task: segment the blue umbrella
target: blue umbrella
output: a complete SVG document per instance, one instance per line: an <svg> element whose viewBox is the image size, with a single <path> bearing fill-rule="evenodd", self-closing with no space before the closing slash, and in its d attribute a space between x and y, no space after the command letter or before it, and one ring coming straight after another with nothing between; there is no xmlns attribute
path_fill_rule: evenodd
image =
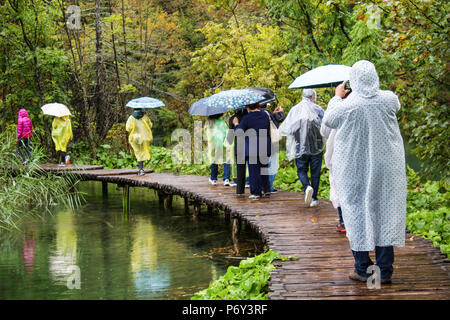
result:
<svg viewBox="0 0 450 320"><path fill-rule="evenodd" d="M256 90L246 89L231 89L213 95L209 97L203 98L191 105L189 112L192 115L208 116L216 114L224 113L230 110L240 108L245 105L252 104L265 100L264 93Z"/></svg>
<svg viewBox="0 0 450 320"><path fill-rule="evenodd" d="M165 104L160 100L155 98L147 97L141 97L129 101L126 105L127 107L134 108L155 108L165 106Z"/></svg>

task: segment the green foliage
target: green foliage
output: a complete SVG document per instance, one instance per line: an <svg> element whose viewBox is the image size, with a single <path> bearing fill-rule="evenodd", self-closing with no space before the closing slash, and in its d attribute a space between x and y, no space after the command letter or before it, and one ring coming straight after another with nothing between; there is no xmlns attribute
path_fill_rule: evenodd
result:
<svg viewBox="0 0 450 320"><path fill-rule="evenodd" d="M420 179L414 171L408 168L407 222L407 227L412 233L420 235L432 240L434 246L439 246L442 252L450 256L450 189L447 183L435 181L427 181L424 185L420 184Z"/></svg>
<svg viewBox="0 0 450 320"><path fill-rule="evenodd" d="M285 261L290 257L283 257L273 250L270 250L262 254L241 261L238 267L230 266L225 274L218 279L210 284L209 288L196 293L191 299L194 300L263 300L267 299L268 291L268 281L270 277L270 272L276 268L272 263L275 259Z"/></svg>

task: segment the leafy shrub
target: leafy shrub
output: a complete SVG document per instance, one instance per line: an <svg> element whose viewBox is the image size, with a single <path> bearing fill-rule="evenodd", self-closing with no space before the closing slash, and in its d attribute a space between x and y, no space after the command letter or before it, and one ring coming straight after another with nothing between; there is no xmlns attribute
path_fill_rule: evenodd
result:
<svg viewBox="0 0 450 320"><path fill-rule="evenodd" d="M198 292L190 299L195 300L263 300L267 299L268 293L268 281L270 277L270 272L276 267L271 263L275 260L280 260L285 261L290 257L283 257L273 250L270 250L262 254L241 261L238 267L230 266L224 276L222 276L217 280L211 283L207 289Z"/></svg>

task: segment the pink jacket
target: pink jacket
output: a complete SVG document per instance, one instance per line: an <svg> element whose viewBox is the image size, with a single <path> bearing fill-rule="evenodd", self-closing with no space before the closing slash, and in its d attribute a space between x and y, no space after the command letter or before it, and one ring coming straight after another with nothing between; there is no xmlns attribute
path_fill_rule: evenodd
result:
<svg viewBox="0 0 450 320"><path fill-rule="evenodd" d="M33 129L32 121L31 120L26 110L25 109L21 109L20 108L18 117L17 134L17 139L27 136L31 136Z"/></svg>

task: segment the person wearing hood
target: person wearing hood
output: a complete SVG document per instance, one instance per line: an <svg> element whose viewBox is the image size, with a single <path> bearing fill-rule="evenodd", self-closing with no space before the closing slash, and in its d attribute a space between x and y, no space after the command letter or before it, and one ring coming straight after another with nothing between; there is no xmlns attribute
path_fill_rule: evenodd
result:
<svg viewBox="0 0 450 320"><path fill-rule="evenodd" d="M367 270L373 263L369 256L369 252L375 250L376 265L381 269L381 283L390 283L393 271L394 253L393 246L403 247L405 243L406 211L406 178L404 146L397 119L397 113L400 109L399 99L393 92L379 89L379 79L374 65L370 61L362 60L354 64L350 72L350 84L352 91L348 97L343 99L346 95L345 82L336 88L335 95L329 102L323 121L326 126L337 130L332 161L334 178L346 228L346 232L355 261L355 271L348 277L353 280L366 282L369 276Z"/></svg>
<svg viewBox="0 0 450 320"><path fill-rule="evenodd" d="M286 118L279 128L280 134L287 137L286 148L286 155L289 160L296 158L297 174L303 186L303 190L305 193L305 205L313 207L318 206L318 192L320 180L323 152L323 142L320 130L322 119L324 114L324 110L316 104L316 94L315 90L309 89L304 89L302 95L302 101L291 109ZM309 169L311 172L311 183L308 176Z"/></svg>
<svg viewBox="0 0 450 320"><path fill-rule="evenodd" d="M33 131L33 127L32 122L26 110L22 108L19 111L18 115L17 134L18 148L18 152L21 156L24 164L30 160L31 156L30 139L32 135Z"/></svg>
<svg viewBox="0 0 450 320"><path fill-rule="evenodd" d="M71 121L68 115L67 116L55 117L52 123L52 138L55 144L55 148L57 153L59 153L60 157L60 162L59 166L65 166L66 159L66 155L68 142L73 139L73 135L72 130Z"/></svg>
<svg viewBox="0 0 450 320"><path fill-rule="evenodd" d="M126 131L129 132L129 142L133 149L138 162L139 170L138 175L145 175L144 168L144 161L150 160L149 147L153 140L152 130L151 132L152 124L150 118L146 115L142 109L135 109L132 115L128 119L126 125Z"/></svg>
<svg viewBox="0 0 450 320"><path fill-rule="evenodd" d="M211 172L209 180L210 184L217 185L218 175L218 164L223 164L224 169L223 178L223 182L224 186L229 186L233 185L230 181L231 175L231 161L230 156L231 146L227 146L226 139L228 127L222 118L223 114L216 114L208 117L205 127L205 134L207 139L208 151L208 159L210 166L210 172ZM225 148L225 155L224 152L224 146Z"/></svg>

